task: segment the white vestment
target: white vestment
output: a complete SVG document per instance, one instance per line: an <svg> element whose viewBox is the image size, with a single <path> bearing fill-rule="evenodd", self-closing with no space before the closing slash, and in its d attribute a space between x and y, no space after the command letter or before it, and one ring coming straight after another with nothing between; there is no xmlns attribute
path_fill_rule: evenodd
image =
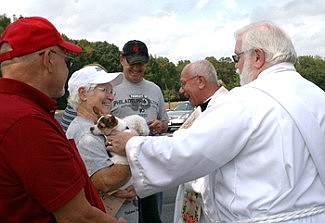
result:
<svg viewBox="0 0 325 223"><path fill-rule="evenodd" d="M268 222L280 222L276 220L286 219L286 222L325 222L325 189L321 182L316 168L301 133L287 111L276 101L264 93L254 88L267 84L273 87L285 97L289 97L293 94L299 97L314 117L325 138L325 94L319 87L301 77L298 73L294 72L294 65L287 63L283 63L273 66L260 73L257 79L246 85L232 90L201 114L189 129L181 129L175 132L172 137L132 137L125 146L132 173L135 188L139 197L144 197L154 193L172 188L184 183L207 175L207 182L202 195L204 202L204 216L212 222L256 222L260 219L265 218L276 219ZM309 122L302 117L302 121Z"/></svg>

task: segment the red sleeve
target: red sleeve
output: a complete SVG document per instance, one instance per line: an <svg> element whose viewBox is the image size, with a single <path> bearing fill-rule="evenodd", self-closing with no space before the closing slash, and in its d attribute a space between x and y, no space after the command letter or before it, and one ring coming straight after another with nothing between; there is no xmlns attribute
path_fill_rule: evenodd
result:
<svg viewBox="0 0 325 223"><path fill-rule="evenodd" d="M43 208L50 212L56 209L74 197L85 185L85 179L82 172L83 169L77 156L79 155L75 149L70 146L69 142L56 126L53 120L45 120L41 118L28 116L24 118L17 123L10 130L13 137L7 140L13 140L12 145L18 145L11 149L12 161L11 165L27 192L43 206Z"/></svg>

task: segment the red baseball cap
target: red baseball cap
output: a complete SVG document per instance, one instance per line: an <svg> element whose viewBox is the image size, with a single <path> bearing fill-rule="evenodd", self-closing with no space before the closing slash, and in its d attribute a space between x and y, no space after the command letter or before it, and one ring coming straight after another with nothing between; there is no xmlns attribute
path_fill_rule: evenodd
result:
<svg viewBox="0 0 325 223"><path fill-rule="evenodd" d="M32 53L37 51L48 47L57 45L69 51L79 53L83 50L81 47L66 41L62 37L53 24L46 19L41 17L20 17L20 18L8 26L3 33L0 39L0 47L3 42L8 42L11 46L13 50L6 52L0 54L0 61L2 61L10 59L27 54Z"/></svg>

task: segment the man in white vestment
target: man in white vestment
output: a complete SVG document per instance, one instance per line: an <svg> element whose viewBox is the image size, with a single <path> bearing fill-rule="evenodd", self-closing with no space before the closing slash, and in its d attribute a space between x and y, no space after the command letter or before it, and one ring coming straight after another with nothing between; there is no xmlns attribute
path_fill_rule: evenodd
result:
<svg viewBox="0 0 325 223"><path fill-rule="evenodd" d="M218 99L218 102L208 107L195 121L190 128L177 130L172 137L145 137L135 136L135 133L113 133L112 144L108 149L126 155L129 161L136 191L139 196L143 197L207 175L209 179L208 184L203 190L207 195L203 215L207 222L285 222L289 223L325 222L325 95L323 90L297 73L294 66L297 56L290 38L277 26L270 22L263 21L248 25L234 33L236 41L233 58L242 86L233 89Z"/></svg>
<svg viewBox="0 0 325 223"><path fill-rule="evenodd" d="M182 71L180 77L181 86L179 90L180 93L187 97L191 105L195 107L195 111L191 115L180 128L188 128L192 125L196 118L210 106L218 102L219 97L227 93L229 91L224 87L224 83L217 77L217 73L213 65L208 60L198 60L185 66ZM179 185L175 201L174 223L183 223L193 219L197 222L203 222L207 220L202 212L206 209L204 205L207 195L204 189L209 183L208 175L195 180Z"/></svg>

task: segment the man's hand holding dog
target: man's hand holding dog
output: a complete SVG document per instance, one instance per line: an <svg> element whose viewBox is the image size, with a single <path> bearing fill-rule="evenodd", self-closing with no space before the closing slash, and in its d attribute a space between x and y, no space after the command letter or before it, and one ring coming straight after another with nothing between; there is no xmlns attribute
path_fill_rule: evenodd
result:
<svg viewBox="0 0 325 223"><path fill-rule="evenodd" d="M134 136L138 136L138 135L135 130L121 132L119 131L113 130L107 139L107 150L118 154L124 156L126 156L125 147L128 140Z"/></svg>

